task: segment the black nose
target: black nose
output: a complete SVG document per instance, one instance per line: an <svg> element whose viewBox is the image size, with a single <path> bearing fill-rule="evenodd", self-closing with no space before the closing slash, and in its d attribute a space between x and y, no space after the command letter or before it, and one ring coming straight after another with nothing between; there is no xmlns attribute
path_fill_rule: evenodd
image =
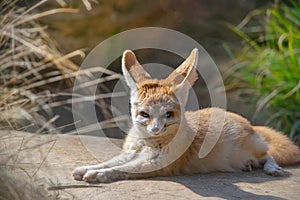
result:
<svg viewBox="0 0 300 200"><path fill-rule="evenodd" d="M152 128L152 132L158 132L159 130L159 128L155 127L156 128Z"/></svg>

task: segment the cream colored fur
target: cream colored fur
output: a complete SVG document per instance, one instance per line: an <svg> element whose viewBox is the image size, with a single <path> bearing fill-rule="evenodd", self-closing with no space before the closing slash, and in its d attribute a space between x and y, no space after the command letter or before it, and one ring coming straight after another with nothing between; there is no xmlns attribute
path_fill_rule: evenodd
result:
<svg viewBox="0 0 300 200"><path fill-rule="evenodd" d="M276 176L283 174L283 170L277 163L281 165L290 165L300 161L300 150L283 134L269 128L252 126L246 119L236 114L228 112L218 108L209 108L187 113L184 109L187 99L189 89L197 79L197 74L194 66L197 61L198 50L194 49L186 60L164 80L151 79L149 75L138 62L133 52L128 50L123 53L122 68L125 80L131 90L132 117L133 125L129 132L120 155L106 162L97 165L77 167L72 174L76 180L83 180L89 182L108 182L125 179L144 178L158 176L171 176L185 174L205 173L218 171L229 172L245 170L250 170L254 167L263 167L265 173Z"/></svg>

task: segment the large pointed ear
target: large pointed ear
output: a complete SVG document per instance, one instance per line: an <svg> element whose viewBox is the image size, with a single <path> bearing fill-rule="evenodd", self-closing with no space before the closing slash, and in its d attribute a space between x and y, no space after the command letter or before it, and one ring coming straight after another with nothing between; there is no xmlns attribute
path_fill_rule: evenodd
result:
<svg viewBox="0 0 300 200"><path fill-rule="evenodd" d="M123 54L122 61L122 69L125 80L127 84L132 90L136 90L136 83L146 79L151 79L151 77L144 69L140 64L136 58L135 54L131 51L129 50L125 50Z"/></svg>
<svg viewBox="0 0 300 200"><path fill-rule="evenodd" d="M197 79L198 77L196 68L198 56L198 49L196 48L191 51L191 52L188 58L174 71L166 78L166 81L170 83L175 86L174 91L176 95L179 99L183 105L185 105L188 97L189 91L189 90Z"/></svg>
<svg viewBox="0 0 300 200"><path fill-rule="evenodd" d="M174 85L188 84L191 87L197 79L198 77L196 69L197 62L198 56L198 49L196 48L192 50L188 58L167 77L166 80Z"/></svg>

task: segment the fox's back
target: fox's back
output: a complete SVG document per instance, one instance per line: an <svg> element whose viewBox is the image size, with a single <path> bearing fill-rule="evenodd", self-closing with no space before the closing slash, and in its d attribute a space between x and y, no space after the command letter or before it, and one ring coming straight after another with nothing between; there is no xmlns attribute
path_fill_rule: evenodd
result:
<svg viewBox="0 0 300 200"><path fill-rule="evenodd" d="M234 113L228 112L220 108L205 108L207 109L202 109L195 111L186 111L185 115L188 126L189 126L197 133L198 137L204 138L208 134L216 135L220 135L220 139L224 139L224 137L233 139L234 140L242 138L254 132L249 121L241 116Z"/></svg>

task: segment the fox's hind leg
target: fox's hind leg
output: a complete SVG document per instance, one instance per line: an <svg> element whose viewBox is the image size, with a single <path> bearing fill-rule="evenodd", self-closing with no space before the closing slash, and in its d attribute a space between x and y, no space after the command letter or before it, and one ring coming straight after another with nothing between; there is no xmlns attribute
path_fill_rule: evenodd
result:
<svg viewBox="0 0 300 200"><path fill-rule="evenodd" d="M285 173L283 169L278 165L271 155L267 155L266 158L266 163L265 161L263 169L266 174L274 176L283 176Z"/></svg>
<svg viewBox="0 0 300 200"><path fill-rule="evenodd" d="M268 152L269 148L268 149L268 144L263 140L255 133L255 132L251 134L250 139L250 145L253 153L256 159L255 166L263 165L263 169L266 174L274 176L281 176L285 174L285 173L283 170L277 163L273 158Z"/></svg>

